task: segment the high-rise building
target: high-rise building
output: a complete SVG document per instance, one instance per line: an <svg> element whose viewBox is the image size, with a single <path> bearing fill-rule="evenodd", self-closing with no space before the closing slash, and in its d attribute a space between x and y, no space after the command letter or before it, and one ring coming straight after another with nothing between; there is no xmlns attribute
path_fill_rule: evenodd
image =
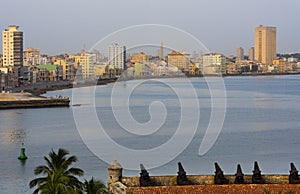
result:
<svg viewBox="0 0 300 194"><path fill-rule="evenodd" d="M254 61L254 47L250 47L252 48L249 48L248 53L248 60L253 61Z"/></svg>
<svg viewBox="0 0 300 194"><path fill-rule="evenodd" d="M255 28L255 32L254 53L255 51L254 58L255 60L267 65L271 65L273 60L276 58L276 27L272 27L264 26L261 25Z"/></svg>
<svg viewBox="0 0 300 194"><path fill-rule="evenodd" d="M240 47L236 49L236 60L244 60L244 49L241 47Z"/></svg>
<svg viewBox="0 0 300 194"><path fill-rule="evenodd" d="M164 59L164 49L163 42L161 42L159 53L159 55L160 59Z"/></svg>
<svg viewBox="0 0 300 194"><path fill-rule="evenodd" d="M124 46L122 46L116 43L113 44L109 46L108 59L109 65L113 66L118 69L125 70L126 68L126 47Z"/></svg>
<svg viewBox="0 0 300 194"><path fill-rule="evenodd" d="M0 68L3 67L3 56L4 55L0 54Z"/></svg>
<svg viewBox="0 0 300 194"><path fill-rule="evenodd" d="M23 32L19 30L19 26L12 25L7 27L9 28L5 29L2 33L2 44L3 62L3 66L6 67L21 68L23 65Z"/></svg>

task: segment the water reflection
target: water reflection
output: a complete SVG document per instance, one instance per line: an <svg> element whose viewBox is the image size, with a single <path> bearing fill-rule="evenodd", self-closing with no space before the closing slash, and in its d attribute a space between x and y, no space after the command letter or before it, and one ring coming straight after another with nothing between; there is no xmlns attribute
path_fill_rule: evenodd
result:
<svg viewBox="0 0 300 194"><path fill-rule="evenodd" d="M5 129L1 131L1 136L0 134L1 140L0 142L3 144L18 144L23 143L26 137L26 130L24 129Z"/></svg>

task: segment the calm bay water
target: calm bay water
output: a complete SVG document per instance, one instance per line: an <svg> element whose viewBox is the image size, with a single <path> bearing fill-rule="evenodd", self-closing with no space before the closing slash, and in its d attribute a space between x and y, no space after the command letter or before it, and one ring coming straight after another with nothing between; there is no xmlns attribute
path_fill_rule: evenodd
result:
<svg viewBox="0 0 300 194"><path fill-rule="evenodd" d="M168 174L175 175L177 171L177 162L181 161L188 174L213 174L214 170L213 162L218 161L225 173L235 174L236 164L241 163L244 173L248 174L252 173L253 163L257 159L263 173L282 173L287 174L289 170L289 164L292 160L300 169L300 117L300 76L294 76L250 77L228 77L224 78L227 94L227 109L226 116L222 131L217 141L209 152L202 156L198 156L198 150L210 116L210 103L209 92L203 78L195 78L191 80L199 96L201 111L200 121L197 133L187 149L176 158L164 166L149 170L150 175L164 175ZM88 179L92 176L107 181L107 164L95 156L84 144L76 128L72 109L77 107L69 108L26 109L0 110L0 193L33 193L28 187L29 181L35 177L33 171L36 166L44 164L43 156L48 154L51 149L56 150L61 147L68 149L70 153L76 155L79 160L75 165L85 170L85 178ZM149 80L133 92L130 107L133 117L140 122L149 121L148 106L152 101L162 101L166 106L168 113L167 120L159 132L147 137L138 137L122 132L122 129L115 120L111 111L110 102L110 92L113 85L98 86L96 90L96 110L103 123L104 128L108 128L107 132L116 142L129 148L142 149L147 149L158 146L168 140L174 133L174 128L178 125L179 113L178 101L174 92L164 84ZM22 141L26 146L26 152L29 158L24 165L17 160ZM48 92L45 96L53 96L57 95L72 96L72 90L67 90ZM124 175L133 175L138 176L140 172L124 170ZM183 87L181 79L173 79L174 85L178 87ZM124 87L129 85L135 81L124 82ZM106 149L102 151L108 154L115 154ZM87 104L82 103L81 107L88 106Z"/></svg>

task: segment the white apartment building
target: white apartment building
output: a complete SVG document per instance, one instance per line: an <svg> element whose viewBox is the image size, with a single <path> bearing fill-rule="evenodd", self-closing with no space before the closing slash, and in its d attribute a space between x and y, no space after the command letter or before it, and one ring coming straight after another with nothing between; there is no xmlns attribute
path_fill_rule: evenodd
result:
<svg viewBox="0 0 300 194"><path fill-rule="evenodd" d="M108 59L109 65L111 65L118 69L126 70L126 47L124 46L122 46L116 43L115 43L109 46Z"/></svg>

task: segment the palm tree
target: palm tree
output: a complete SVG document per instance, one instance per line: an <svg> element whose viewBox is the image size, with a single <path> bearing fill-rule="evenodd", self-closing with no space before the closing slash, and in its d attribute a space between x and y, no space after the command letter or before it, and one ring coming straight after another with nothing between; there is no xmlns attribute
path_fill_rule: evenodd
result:
<svg viewBox="0 0 300 194"><path fill-rule="evenodd" d="M46 160L46 165L42 165L35 168L34 172L35 176L41 174L46 176L33 179L29 184L29 187L32 188L36 186L38 188L33 192L36 194L39 192L47 194L62 194L67 192L67 189L74 188L77 190L81 190L83 185L81 181L78 180L77 176L83 176L83 170L76 168L70 167L73 163L77 161L77 156L72 156L68 157L69 152L67 150L60 148L56 154L53 150L49 153L49 158L44 155L45 162Z"/></svg>
<svg viewBox="0 0 300 194"><path fill-rule="evenodd" d="M95 180L94 182L93 176L90 181L85 180L84 185L84 192L87 194L107 194L108 192L106 187L104 183L99 180Z"/></svg>

